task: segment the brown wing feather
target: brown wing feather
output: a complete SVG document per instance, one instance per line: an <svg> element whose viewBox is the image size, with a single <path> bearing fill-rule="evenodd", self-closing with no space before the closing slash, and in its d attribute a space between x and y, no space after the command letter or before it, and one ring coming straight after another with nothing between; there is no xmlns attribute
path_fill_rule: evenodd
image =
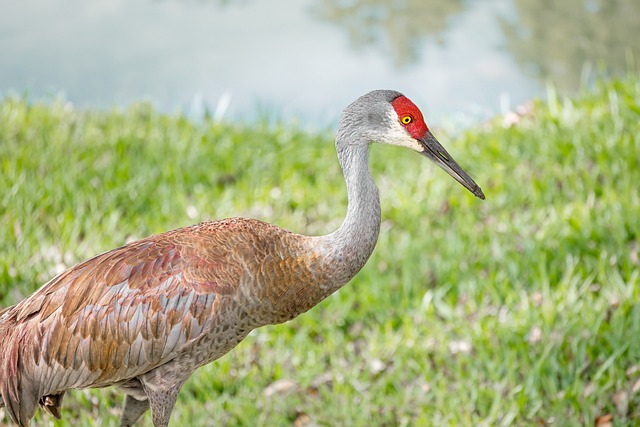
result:
<svg viewBox="0 0 640 427"><path fill-rule="evenodd" d="M181 229L140 240L94 257L62 273L19 304L3 312L0 322L0 344L5 351L4 360L0 359L0 394L12 418L25 425L33 415L37 402L41 397L60 393L69 388L103 386L139 375L161 364L202 335L206 322L216 315L221 299L234 294L242 276L247 269L238 246L253 240L248 249L258 256L261 250L251 229L261 226L272 227L256 221L249 226L240 220L227 220Z"/></svg>

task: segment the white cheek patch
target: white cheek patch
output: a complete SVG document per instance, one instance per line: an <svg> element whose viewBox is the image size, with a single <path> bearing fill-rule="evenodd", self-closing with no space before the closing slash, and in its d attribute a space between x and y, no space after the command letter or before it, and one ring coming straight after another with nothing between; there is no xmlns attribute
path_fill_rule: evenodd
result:
<svg viewBox="0 0 640 427"><path fill-rule="evenodd" d="M411 149L418 152L424 152L424 147L415 139L414 139L400 123L397 114L392 110L388 112L388 116L392 125L384 140L380 142L403 147Z"/></svg>

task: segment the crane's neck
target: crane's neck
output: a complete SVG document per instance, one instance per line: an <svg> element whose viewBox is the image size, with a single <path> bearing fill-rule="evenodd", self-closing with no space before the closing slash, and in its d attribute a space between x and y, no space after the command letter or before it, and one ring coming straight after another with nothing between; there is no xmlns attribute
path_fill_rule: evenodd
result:
<svg viewBox="0 0 640 427"><path fill-rule="evenodd" d="M345 219L341 226L334 232L324 237L329 253L328 259L332 264L336 275L335 279L338 286L342 285L352 278L365 264L372 253L378 238L380 226L380 205L378 191L369 170L368 161L368 144L344 145L337 141L338 156L345 178L348 196L348 207Z"/></svg>

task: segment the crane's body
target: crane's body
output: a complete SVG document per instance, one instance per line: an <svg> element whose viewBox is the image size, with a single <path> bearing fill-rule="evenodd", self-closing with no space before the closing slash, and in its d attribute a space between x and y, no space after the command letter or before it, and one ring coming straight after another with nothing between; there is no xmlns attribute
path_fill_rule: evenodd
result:
<svg viewBox="0 0 640 427"><path fill-rule="evenodd" d="M284 322L311 308L348 280L364 260L351 260L327 247L322 254L321 238L302 236L256 220L237 218L205 223L149 237L99 255L73 267L54 279L28 298L3 313L0 325L0 348L19 351L21 369L16 369L18 355L8 354L0 368L8 376L2 381L3 396L10 396L9 402L18 402L18 413L28 414L34 411L40 396L56 395L67 389L115 385L140 395L143 383L183 383L197 367L221 357L240 342L251 330L264 325ZM36 372L44 381L33 378Z"/></svg>
<svg viewBox="0 0 640 427"><path fill-rule="evenodd" d="M375 91L360 98L344 111L335 144L346 181L349 204L345 220L338 230L325 236L303 236L257 220L237 218L208 222L149 237L99 255L75 266L56 277L23 301L0 312L0 403L18 425L27 426L39 404L58 418L63 395L68 389L116 386L125 392L126 397L121 426L130 426L150 407L155 427L167 427L173 406L182 385L197 368L222 356L242 341L251 330L264 325L285 322L310 309L349 281L364 265L374 249L380 226L380 207L377 190L368 169L368 147L370 142L384 142L408 147L429 156L477 196L485 198L480 189L439 145L425 125L412 128L408 125L424 124L420 111L407 98L394 91ZM403 121L411 114L410 123Z"/></svg>

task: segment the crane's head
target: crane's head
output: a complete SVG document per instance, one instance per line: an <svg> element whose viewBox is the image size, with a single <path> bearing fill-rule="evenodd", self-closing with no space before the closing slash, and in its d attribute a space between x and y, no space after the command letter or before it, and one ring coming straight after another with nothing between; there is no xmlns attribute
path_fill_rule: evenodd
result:
<svg viewBox="0 0 640 427"><path fill-rule="evenodd" d="M343 134L344 139L355 141L377 142L406 147L418 152L433 161L477 197L486 199L481 189L473 180L455 161L433 135L424 120L422 113L416 105L401 93L387 90L375 90L361 97L345 109L338 131L338 135Z"/></svg>

